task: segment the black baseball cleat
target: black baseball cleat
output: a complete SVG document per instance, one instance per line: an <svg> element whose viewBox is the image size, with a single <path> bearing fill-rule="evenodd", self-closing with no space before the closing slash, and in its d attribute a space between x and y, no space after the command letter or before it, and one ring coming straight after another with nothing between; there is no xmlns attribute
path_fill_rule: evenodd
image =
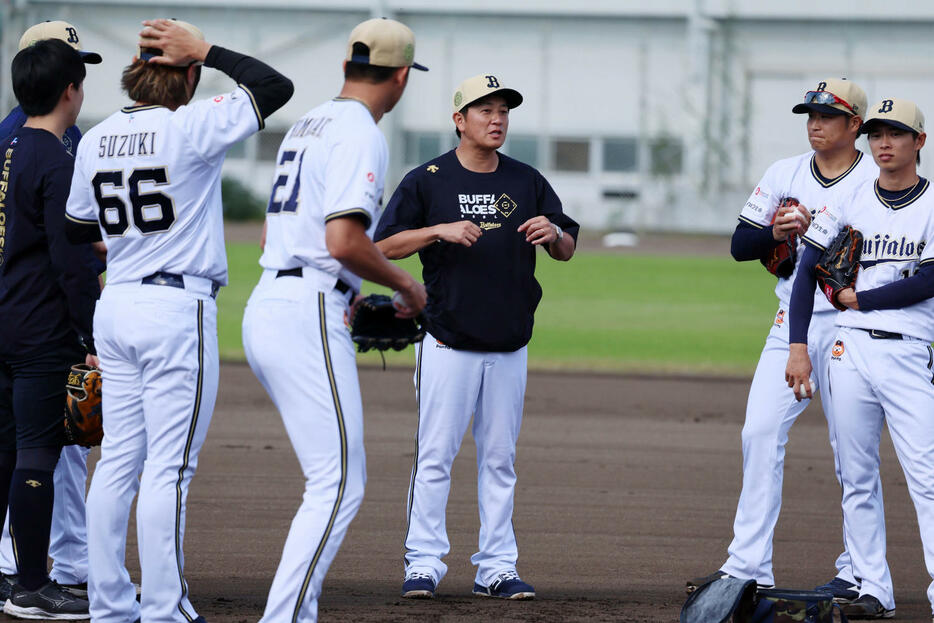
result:
<svg viewBox="0 0 934 623"><path fill-rule="evenodd" d="M832 595L834 603L843 604L851 603L859 597L859 586L855 584L838 577L834 577L831 581L815 588L814 590Z"/></svg>
<svg viewBox="0 0 934 623"><path fill-rule="evenodd" d="M88 601L77 597L65 590L53 580L34 591L28 590L19 585L14 585L11 597L7 600L3 608L4 613L17 618L47 620L85 620L90 618Z"/></svg>
<svg viewBox="0 0 934 623"><path fill-rule="evenodd" d="M895 614L895 609L886 609L876 597L867 594L861 596L849 603L841 606L842 613L851 619L882 619L893 618Z"/></svg>

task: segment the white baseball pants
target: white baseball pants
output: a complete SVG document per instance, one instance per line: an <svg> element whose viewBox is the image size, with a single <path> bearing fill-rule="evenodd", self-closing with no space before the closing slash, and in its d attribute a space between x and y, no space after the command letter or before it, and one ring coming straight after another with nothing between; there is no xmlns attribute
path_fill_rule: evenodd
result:
<svg viewBox="0 0 934 623"><path fill-rule="evenodd" d="M305 267L305 276L276 277L276 271L265 270L248 303L243 320L243 341L248 362L279 411L305 477L304 497L290 527L261 623L311 623L317 620L317 603L323 580L363 499L366 478L362 407L353 343L344 322L349 296L329 287L324 292L314 270Z"/></svg>
<svg viewBox="0 0 934 623"><path fill-rule="evenodd" d="M107 284L97 305L94 321L95 338L102 369L104 437L88 496L89 591L91 619L97 623L125 623L141 617L145 622L189 622L198 617L188 598L183 549L187 494L214 409L218 382L216 307L207 281L186 278L186 289L157 285ZM137 493L137 533L142 579L140 604L125 565L126 532L131 505Z"/></svg>
<svg viewBox="0 0 934 623"><path fill-rule="evenodd" d="M734 522L734 537L728 549L728 558L720 570L740 578L755 579L761 585L774 585L772 562L774 529L781 509L785 447L792 424L809 403L807 399L798 402L783 377L789 351L788 315L779 310L759 360L748 397L745 422L742 433L743 459L743 482ZM814 370L813 377L819 389L828 426L831 447L834 451L835 473L840 481L840 468L837 456L828 377L829 352L833 343L835 311L814 313L808 333L809 353ZM836 576L857 584L846 547L836 561ZM879 517L883 518L881 482L877 478L877 486L872 497L866 501L879 509ZM845 548L849 540L844 536Z"/></svg>
<svg viewBox="0 0 934 623"><path fill-rule="evenodd" d="M445 575L448 566L441 560L451 549L446 531L445 512L450 486L451 467L473 416L472 432L477 447L478 495L480 520L479 549L470 559L478 567L475 582L487 587L499 571L516 568L518 553L512 519L514 497L516 445L521 425L527 376L527 347L507 353L454 350L440 343L430 333L418 347L415 380L419 419L416 434L416 453L408 495L408 527L405 539L405 572L430 572L437 585Z"/></svg>
<svg viewBox="0 0 934 623"><path fill-rule="evenodd" d="M837 433L837 446L842 470L844 527L855 574L863 579L860 593L875 596L887 609L895 608L891 576L886 562L886 537L882 507L873 503L879 486L879 449L882 425L886 422L916 510L927 572L934 579L934 370L934 351L929 343L919 339L873 339L866 330L840 328L835 338L843 342L830 362L830 378L834 399L833 407ZM928 586L927 595L934 611L934 581Z"/></svg>

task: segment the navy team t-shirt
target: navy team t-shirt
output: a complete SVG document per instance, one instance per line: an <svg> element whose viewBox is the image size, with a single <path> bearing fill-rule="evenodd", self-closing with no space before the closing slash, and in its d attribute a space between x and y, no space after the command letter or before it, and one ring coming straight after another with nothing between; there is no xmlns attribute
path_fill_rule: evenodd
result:
<svg viewBox="0 0 934 623"><path fill-rule="evenodd" d="M525 346L531 338L535 311L543 292L534 275L537 246L525 241L525 233L516 231L521 224L538 215L544 215L577 240L579 225L563 213L560 200L543 176L534 168L499 153L498 169L489 173L472 172L463 167L452 150L408 173L393 194L378 224L374 239L380 241L402 231L464 220L475 222L484 232L472 247L441 241L433 243L419 251L428 298L425 314L428 331L441 342L453 348L477 351L510 352Z"/></svg>

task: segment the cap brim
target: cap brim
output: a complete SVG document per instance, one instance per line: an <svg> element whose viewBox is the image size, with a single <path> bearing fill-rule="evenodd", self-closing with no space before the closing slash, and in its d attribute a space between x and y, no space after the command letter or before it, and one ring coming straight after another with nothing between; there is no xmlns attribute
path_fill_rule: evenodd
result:
<svg viewBox="0 0 934 623"><path fill-rule="evenodd" d="M811 102L813 103L799 103L793 107L792 112L796 114L804 114L812 111L830 115L850 115L850 111L843 110L824 104L820 104Z"/></svg>
<svg viewBox="0 0 934 623"><path fill-rule="evenodd" d="M79 55L81 56L84 63L89 64L100 64L102 61L102 57L98 53L83 51L79 51Z"/></svg>
<svg viewBox="0 0 934 623"><path fill-rule="evenodd" d="M423 71L430 71L427 67L415 62L411 65L412 68Z"/></svg>
<svg viewBox="0 0 934 623"><path fill-rule="evenodd" d="M917 130L905 124L898 121L887 119L877 118L873 118L862 124L859 130L859 134L868 134L870 131L873 124L879 123L888 125L913 133L918 133Z"/></svg>

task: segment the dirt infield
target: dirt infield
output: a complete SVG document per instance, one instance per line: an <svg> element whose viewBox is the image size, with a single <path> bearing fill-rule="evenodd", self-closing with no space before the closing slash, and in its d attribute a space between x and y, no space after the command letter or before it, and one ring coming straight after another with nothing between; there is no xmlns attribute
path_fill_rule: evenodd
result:
<svg viewBox="0 0 934 623"><path fill-rule="evenodd" d="M520 547L519 571L537 588L538 600L513 603L470 597L474 570L469 560L477 541L475 455L469 434L455 465L448 518L452 549L446 561L451 567L432 602L400 600L406 489L414 450L414 404L410 371L365 369L361 373L365 408L368 479L366 498L327 577L320 605L320 621L548 622L677 621L685 579L715 570L724 559L740 484L741 457L739 439L748 381L634 377L546 373L531 374L517 464L519 476L515 520ZM189 498L185 565L193 602L210 623L241 623L259 619L291 518L299 503L303 485L298 465L277 413L246 365L223 364L218 405ZM822 416L812 407L791 430L786 469L785 502L776 537L775 568L779 586L809 588L830 579L841 539L839 497ZM916 521L902 475L886 437L883 469L888 513L889 557L896 586L899 621L930 621L924 590L927 584ZM137 579L134 542L128 548L131 569Z"/></svg>

